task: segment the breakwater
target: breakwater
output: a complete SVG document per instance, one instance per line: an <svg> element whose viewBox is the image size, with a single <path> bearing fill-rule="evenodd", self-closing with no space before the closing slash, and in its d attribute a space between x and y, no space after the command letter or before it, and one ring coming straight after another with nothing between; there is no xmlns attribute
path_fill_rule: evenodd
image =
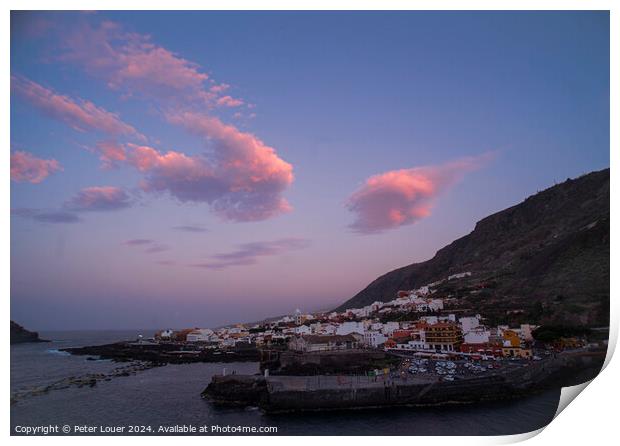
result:
<svg viewBox="0 0 620 446"><path fill-rule="evenodd" d="M461 379L453 382L443 381L438 377L374 378L365 376L327 375L303 376L215 375L201 395L214 403L241 406L257 406L268 412L306 411L420 405L432 405L465 403L521 397L545 389L575 385L593 378L600 370L605 354L581 354L563 354L505 372Z"/></svg>
<svg viewBox="0 0 620 446"><path fill-rule="evenodd" d="M69 376L53 382L41 385L30 386L11 393L11 405L12 405L28 397L44 395L52 391L67 389L73 387L77 388L88 387L95 387L100 381L110 381L114 378L123 377L127 377L158 366L158 364L147 362L136 361L117 367L110 371L105 373L91 373L78 376Z"/></svg>

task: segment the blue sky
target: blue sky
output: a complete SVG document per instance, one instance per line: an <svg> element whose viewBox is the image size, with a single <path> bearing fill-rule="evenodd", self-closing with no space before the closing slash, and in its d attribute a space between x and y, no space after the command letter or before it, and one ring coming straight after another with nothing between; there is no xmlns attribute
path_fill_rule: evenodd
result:
<svg viewBox="0 0 620 446"><path fill-rule="evenodd" d="M431 257L437 249L472 230L475 222L563 179L609 166L609 15L604 12L329 12L297 13L257 12L102 12L94 13L20 13L11 15L11 75L15 77L11 105L11 153L27 153L39 160L55 160L63 169L44 170L41 182L25 174L13 178L11 189L12 225L11 232L12 318L36 328L103 328L209 326L291 312L298 307L308 311L336 306L388 270ZM190 190L163 159L169 152L192 159L191 173L203 172L215 157L269 157L258 183L245 183L246 173L215 164L195 201L182 200ZM83 107L86 100L144 136L95 127L77 131L62 113L52 113L42 102L50 97L28 95L35 89L60 95ZM160 86L182 72L167 72L167 65L146 69L131 64L158 53L193 70L179 91ZM196 95L222 83L230 86L211 101L227 95L244 103L237 107L220 107L195 101ZM104 169L97 143L115 144L128 158ZM236 136L274 148L271 156L262 145L250 155L221 134L224 124ZM61 211L78 217L78 223L46 223L32 216ZM169 117L190 111L209 125L189 129ZM158 164L148 169L139 164L135 146L149 146ZM92 209L76 211L70 204L90 190ZM430 182L433 190L423 191L412 186L421 178ZM252 191L252 199L239 198L238 182ZM388 210L381 202L384 191L395 194ZM115 49L99 55L101 40ZM240 204L248 212L229 218ZM195 226L199 231L181 231L178 226ZM96 32L107 26L112 30L103 37ZM148 240L149 245L129 244L132 240ZM289 210L273 200L288 201ZM227 188L219 196L212 187Z"/></svg>

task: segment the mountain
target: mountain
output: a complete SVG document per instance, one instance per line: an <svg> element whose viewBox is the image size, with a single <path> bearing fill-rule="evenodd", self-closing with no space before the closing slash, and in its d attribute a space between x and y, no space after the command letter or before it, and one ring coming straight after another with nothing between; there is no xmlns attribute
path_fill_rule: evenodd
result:
<svg viewBox="0 0 620 446"><path fill-rule="evenodd" d="M10 323L10 343L12 344L32 342L49 342L40 339L37 332L32 332L27 330L23 327L15 322L11 320Z"/></svg>
<svg viewBox="0 0 620 446"><path fill-rule="evenodd" d="M443 282L437 289L437 296L455 298L455 307L463 311L478 312L499 323L516 323L523 322L577 325L609 325L610 265L610 169L605 169L563 182L531 196L519 204L489 216L478 222L472 232L439 250L432 259L400 268L379 277L352 298L336 309L359 308L376 301L388 301L394 298L398 290L409 290L444 279L453 274L470 271L472 276Z"/></svg>

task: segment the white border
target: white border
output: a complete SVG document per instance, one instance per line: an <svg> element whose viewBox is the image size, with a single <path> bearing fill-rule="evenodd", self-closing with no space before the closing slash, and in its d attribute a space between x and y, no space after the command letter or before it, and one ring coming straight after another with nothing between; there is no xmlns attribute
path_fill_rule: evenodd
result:
<svg viewBox="0 0 620 446"><path fill-rule="evenodd" d="M431 442L435 445L452 445L457 442L461 445L503 444L521 441L532 437L530 444L582 445L586 442L609 443L608 439L618 437L615 431L618 396L618 380L620 367L617 360L609 363L618 335L618 304L613 300L618 289L617 246L616 238L612 236L611 243L612 252L611 261L612 272L611 291L612 298L610 344L605 370L589 385L587 390L542 432L502 437L417 437L410 439L385 440L374 437L348 437L359 445L374 444L378 441L410 441ZM395 0L371 1L367 0L349 1L322 0L289 2L271 0L255 1L244 0L212 1L178 0L171 2L152 0L144 3L150 9L167 9L184 10L201 9L224 10L283 10L406 10L610 10L611 32L611 123L620 123L618 79L620 79L619 61L620 49L618 44L620 19L618 2L607 0L519 0L427 1L421 0L399 1ZM10 185L8 175L10 138L9 133L9 102L10 80L9 54L10 44L10 10L70 10L74 9L103 10L135 10L144 9L138 1L121 0L57 0L53 2L39 0L3 1L4 12L0 24L0 34L2 38L3 69L0 73L3 87L0 93L3 102L1 128L5 143L2 155L4 170L0 184L0 198L4 211L3 217L0 221L1 246L10 247L10 222L8 210L10 206ZM221 444L247 443L268 444L287 444L292 441L309 445L317 440L311 437L252 437L185 437L182 441L203 445L207 442ZM0 265L3 290L0 305L8 323L10 287L10 251L5 248ZM10 430L9 386L10 376L9 369L6 365L2 370L4 386L4 431L7 436ZM112 440L126 445L144 441L162 445L177 439L163 437L133 438L124 437ZM616 223L618 215L617 184L612 175L611 186L611 220ZM611 164L615 166L619 153L618 127L612 126L610 143L616 150L611 152ZM82 444L84 437L48 437L47 442L63 444ZM111 442L110 437L92 437L87 440L97 445ZM10 441L20 444L37 441L27 437L11 437ZM2 348L3 357L10 358L8 343L4 341ZM338 437L325 437L328 442Z"/></svg>

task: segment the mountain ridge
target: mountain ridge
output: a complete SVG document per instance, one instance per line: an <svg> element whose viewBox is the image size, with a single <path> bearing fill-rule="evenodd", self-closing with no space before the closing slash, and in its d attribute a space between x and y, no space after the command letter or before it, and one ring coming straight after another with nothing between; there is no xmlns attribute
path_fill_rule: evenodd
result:
<svg viewBox="0 0 620 446"><path fill-rule="evenodd" d="M438 250L432 259L395 269L377 278L353 297L338 307L336 311L362 307L376 301L384 302L393 299L397 291L413 289L445 278L452 274L471 270L473 276L441 290L439 295L461 298L462 307L485 308L492 304L506 311L523 310L524 318L536 313L533 322L580 324L600 324L609 322L609 182L610 170L608 168L570 179L532 195L520 203L490 215L477 222L473 231ZM486 299L479 299L479 285L486 281L495 282L495 287L481 292ZM496 311L491 311L498 320L507 319Z"/></svg>

